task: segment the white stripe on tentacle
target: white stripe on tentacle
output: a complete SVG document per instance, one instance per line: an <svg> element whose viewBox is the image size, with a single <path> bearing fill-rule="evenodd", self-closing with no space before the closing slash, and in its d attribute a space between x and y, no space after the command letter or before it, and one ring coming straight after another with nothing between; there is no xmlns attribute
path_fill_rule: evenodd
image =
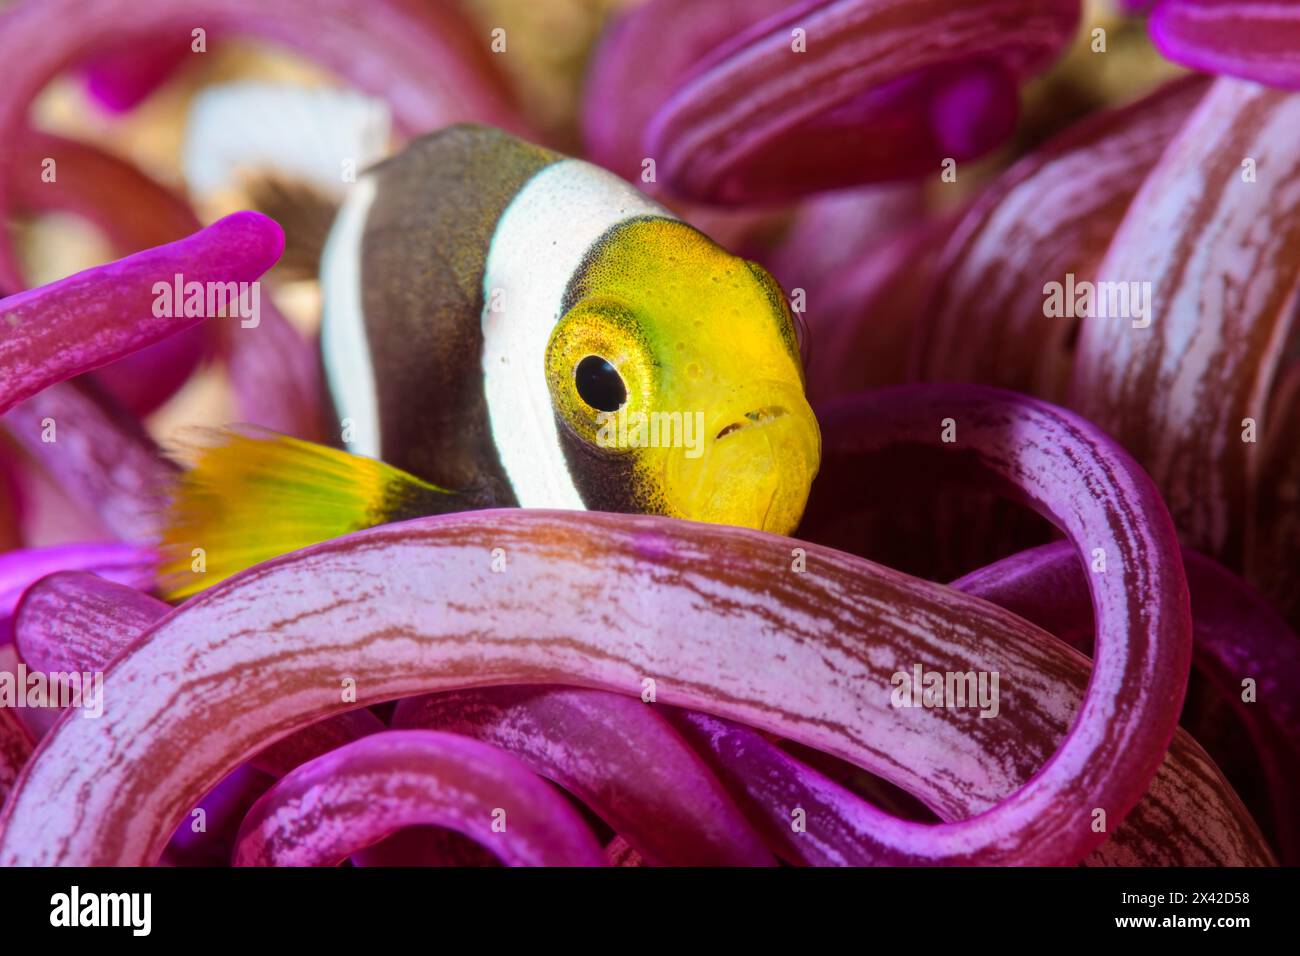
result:
<svg viewBox="0 0 1300 956"><path fill-rule="evenodd" d="M381 453L377 394L365 327L361 274L362 241L368 214L376 192L375 179L368 175L360 178L339 212L322 253L321 278L323 313L321 336L323 365L337 412L343 420L352 420L343 434L347 450L355 454L379 458Z"/></svg>
<svg viewBox="0 0 1300 956"><path fill-rule="evenodd" d="M521 507L585 510L585 505L568 468L558 435L545 370L545 351L551 334L560 317L565 290L593 244L610 228L628 219L645 216L668 217L668 213L614 174L579 160L563 160L541 170L521 188L498 222L488 253L484 275L483 350L484 390L493 436L504 469Z"/></svg>

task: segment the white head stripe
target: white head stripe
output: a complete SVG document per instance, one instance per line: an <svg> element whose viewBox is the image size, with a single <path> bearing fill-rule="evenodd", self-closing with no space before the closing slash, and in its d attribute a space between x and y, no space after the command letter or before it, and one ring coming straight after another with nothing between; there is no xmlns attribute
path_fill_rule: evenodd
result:
<svg viewBox="0 0 1300 956"><path fill-rule="evenodd" d="M564 291L592 245L612 226L634 217L670 215L619 177L579 160L563 160L542 169L522 187L501 217L491 242L484 275L483 365L486 402L497 452L521 507L584 509L585 505L570 475L558 435L544 367L545 348L561 313Z"/></svg>

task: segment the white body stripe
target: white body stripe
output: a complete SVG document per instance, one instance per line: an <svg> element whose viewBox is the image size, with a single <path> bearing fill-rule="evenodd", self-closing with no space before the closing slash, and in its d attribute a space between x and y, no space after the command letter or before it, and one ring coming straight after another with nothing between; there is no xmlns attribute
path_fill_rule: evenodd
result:
<svg viewBox="0 0 1300 956"><path fill-rule="evenodd" d="M558 436L544 365L545 348L561 312L564 291L591 246L611 227L632 217L670 215L620 178L596 166L577 160L562 160L543 169L524 185L501 217L491 243L484 272L483 361L485 396L493 437L504 470L522 507L582 510L586 507L571 477Z"/></svg>
<svg viewBox="0 0 1300 956"><path fill-rule="evenodd" d="M378 404L363 311L361 271L362 240L368 214L377 189L374 178L368 175L360 178L338 213L322 254L321 279L323 306L321 340L324 369L338 413L342 419L351 419L351 435L344 433L347 448L351 453L377 458L381 455Z"/></svg>

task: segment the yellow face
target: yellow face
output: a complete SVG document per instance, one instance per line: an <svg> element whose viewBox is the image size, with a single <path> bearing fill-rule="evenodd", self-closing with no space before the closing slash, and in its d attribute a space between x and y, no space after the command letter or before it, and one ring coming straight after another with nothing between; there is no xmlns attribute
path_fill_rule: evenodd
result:
<svg viewBox="0 0 1300 956"><path fill-rule="evenodd" d="M629 222L610 235L588 262L570 292L573 304L557 324L546 352L547 376L554 407L576 461L575 480L592 508L647 512L790 534L799 522L820 458L820 434L807 401L791 313L777 282L759 266L729 254L694 229L674 220L648 218Z"/></svg>

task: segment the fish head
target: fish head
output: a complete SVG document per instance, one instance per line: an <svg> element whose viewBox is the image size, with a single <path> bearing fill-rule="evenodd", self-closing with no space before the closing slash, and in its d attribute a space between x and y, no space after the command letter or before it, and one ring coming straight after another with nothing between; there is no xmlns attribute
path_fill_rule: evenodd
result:
<svg viewBox="0 0 1300 956"><path fill-rule="evenodd" d="M631 220L601 244L570 291L571 304L554 329L546 353L548 387L576 482L591 508L659 514L789 534L797 526L820 461L820 431L807 400L793 317L784 295L773 277L756 264L732 255L693 228L665 217Z"/></svg>

